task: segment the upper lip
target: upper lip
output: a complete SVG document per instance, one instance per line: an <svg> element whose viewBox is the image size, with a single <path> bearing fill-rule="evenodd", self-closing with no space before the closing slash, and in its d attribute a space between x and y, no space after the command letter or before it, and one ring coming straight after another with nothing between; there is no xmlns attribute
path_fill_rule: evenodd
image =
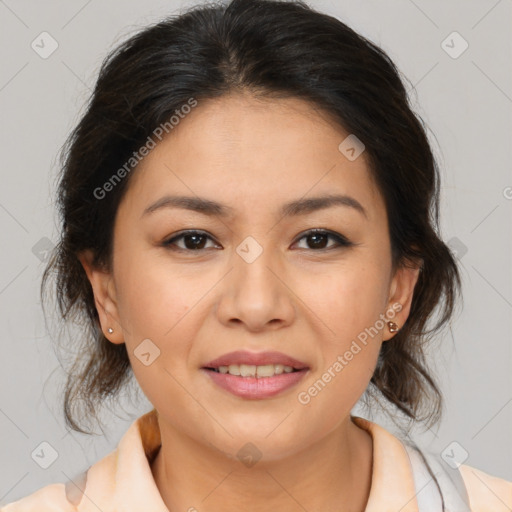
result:
<svg viewBox="0 0 512 512"><path fill-rule="evenodd" d="M257 353L242 350L238 350L225 354L203 365L203 368L217 368L221 366L238 365L242 364L260 366L274 364L281 364L286 366L290 366L295 369L299 370L309 368L306 364L292 357L282 353L274 351L257 352Z"/></svg>

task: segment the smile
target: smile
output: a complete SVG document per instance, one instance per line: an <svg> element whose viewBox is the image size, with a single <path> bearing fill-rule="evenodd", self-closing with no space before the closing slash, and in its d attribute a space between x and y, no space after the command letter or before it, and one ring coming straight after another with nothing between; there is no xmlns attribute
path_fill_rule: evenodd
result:
<svg viewBox="0 0 512 512"><path fill-rule="evenodd" d="M256 366L257 365L239 364L233 364L228 366L220 366L217 368L213 368L211 370L224 374L246 377L255 377L260 378L271 377L275 375L279 375L285 373L290 373L297 371L293 367L281 364L271 364Z"/></svg>
<svg viewBox="0 0 512 512"><path fill-rule="evenodd" d="M289 366L279 365L270 365L258 366L241 364L243 365L235 365L223 366L216 368L204 368L200 369L207 374L213 384L230 393L236 396L247 399L263 399L273 397L296 385L305 375L308 371L308 369L297 370Z"/></svg>

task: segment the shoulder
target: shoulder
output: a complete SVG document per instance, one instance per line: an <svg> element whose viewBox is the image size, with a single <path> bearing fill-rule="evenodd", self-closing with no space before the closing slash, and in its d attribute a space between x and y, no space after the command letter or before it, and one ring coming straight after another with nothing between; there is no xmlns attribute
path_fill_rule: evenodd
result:
<svg viewBox="0 0 512 512"><path fill-rule="evenodd" d="M471 512L510 512L512 509L512 482L506 480L495 476L490 475L482 471L467 465L461 465L459 468L465 484L470 502Z"/></svg>
<svg viewBox="0 0 512 512"><path fill-rule="evenodd" d="M77 512L76 507L69 502L66 496L65 483L54 483L41 488L34 492L18 500L0 508L0 512Z"/></svg>
<svg viewBox="0 0 512 512"><path fill-rule="evenodd" d="M120 501L125 504L138 498L146 500L145 493L140 498L138 494L139 486L145 484L145 488L153 492L155 501L161 497L154 489L147 455L154 452L161 440L156 419L156 410L154 409L133 422L120 441L115 449L81 473L64 483L52 483L16 501L0 507L0 512L79 512L85 510L118 510Z"/></svg>

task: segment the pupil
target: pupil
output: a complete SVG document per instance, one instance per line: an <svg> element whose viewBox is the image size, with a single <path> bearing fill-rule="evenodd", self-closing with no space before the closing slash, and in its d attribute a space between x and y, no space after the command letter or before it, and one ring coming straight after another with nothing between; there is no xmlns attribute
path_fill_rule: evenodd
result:
<svg viewBox="0 0 512 512"><path fill-rule="evenodd" d="M313 245L315 247L325 248L325 242L327 238L326 235L322 234L314 233L316 234L310 234L308 237L308 241L314 240L319 238L323 238L324 243L322 245L321 241L320 244L313 242L312 246Z"/></svg>
<svg viewBox="0 0 512 512"><path fill-rule="evenodd" d="M204 244L204 238L206 238L202 235L186 235L184 239L185 240L185 244L188 249L201 249ZM190 244L186 242L192 239L196 240L196 242L197 242L197 239L201 239L202 237L203 241L203 244L194 243Z"/></svg>
<svg viewBox="0 0 512 512"><path fill-rule="evenodd" d="M202 235L193 234L191 235L187 235L184 237L185 241L185 244L188 249L202 249L204 245L204 241L205 237ZM308 235L308 243L312 246L316 248L325 248L326 244L327 236L324 234L315 233ZM188 244L192 240L194 241ZM202 240L203 243L201 243L201 238Z"/></svg>

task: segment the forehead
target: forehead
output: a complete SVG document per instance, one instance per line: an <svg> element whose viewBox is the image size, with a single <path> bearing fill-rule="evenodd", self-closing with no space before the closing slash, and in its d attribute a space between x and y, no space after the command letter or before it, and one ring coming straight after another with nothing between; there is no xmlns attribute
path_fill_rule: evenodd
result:
<svg viewBox="0 0 512 512"><path fill-rule="evenodd" d="M148 204L166 193L178 193L184 195L206 197L227 205L233 214L255 207L260 209L273 208L277 214L277 205L302 197L338 194L354 197L365 206L370 216L382 214L383 202L371 176L364 153L352 162L340 152L339 145L350 134L324 112L307 102L296 98L276 99L259 99L247 94L233 94L216 99L199 102L197 107L182 118L172 130L138 165L126 194L128 201L142 212Z"/></svg>

